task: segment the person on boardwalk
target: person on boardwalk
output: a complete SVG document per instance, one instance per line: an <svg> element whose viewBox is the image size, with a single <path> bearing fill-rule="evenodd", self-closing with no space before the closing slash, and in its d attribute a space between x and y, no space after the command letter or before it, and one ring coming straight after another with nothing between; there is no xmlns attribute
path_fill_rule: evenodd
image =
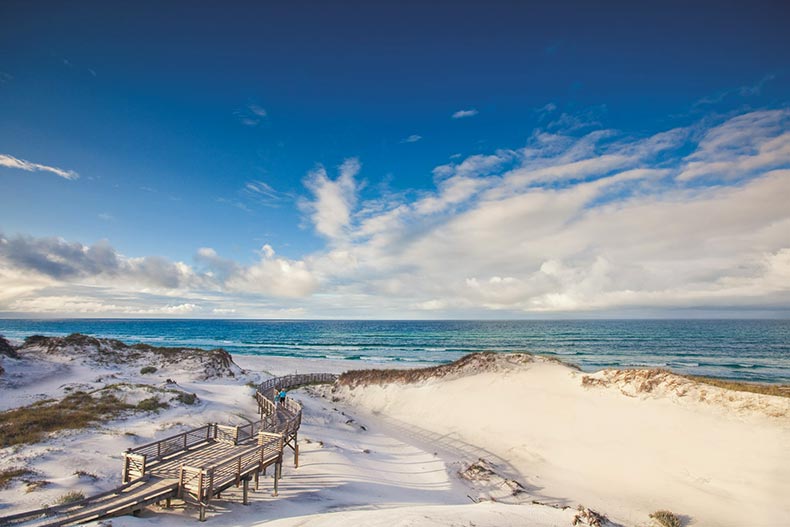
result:
<svg viewBox="0 0 790 527"><path fill-rule="evenodd" d="M278 399L280 404L282 404L285 402L286 398L286 393L285 389L281 389L279 392Z"/></svg>

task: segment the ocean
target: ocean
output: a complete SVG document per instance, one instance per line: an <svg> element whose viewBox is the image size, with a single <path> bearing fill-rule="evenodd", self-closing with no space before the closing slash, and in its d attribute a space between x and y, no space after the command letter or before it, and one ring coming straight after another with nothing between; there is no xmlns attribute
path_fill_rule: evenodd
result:
<svg viewBox="0 0 790 527"><path fill-rule="evenodd" d="M211 348L221 347L234 354L272 355L289 357L341 359L351 361L392 362L434 364L452 361L468 353L480 351L526 352L556 357L590 372L603 368L660 367L682 373L738 380L790 384L790 320L564 320L542 321L318 321L296 320L189 320L107 319L26 320L0 319L0 335L19 340L31 335L65 335L77 332L99 337L115 338L128 343L142 342L154 345Z"/></svg>

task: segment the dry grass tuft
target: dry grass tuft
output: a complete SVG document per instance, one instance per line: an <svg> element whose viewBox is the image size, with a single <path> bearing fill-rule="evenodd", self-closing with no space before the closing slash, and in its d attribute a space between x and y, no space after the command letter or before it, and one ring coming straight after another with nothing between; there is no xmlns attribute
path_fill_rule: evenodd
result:
<svg viewBox="0 0 790 527"><path fill-rule="evenodd" d="M366 385L396 383L408 384L421 382L430 379L444 377L465 372L479 372L491 370L504 363L515 364L523 364L535 361L534 357L526 353L510 353L480 352L467 355L451 363L426 368L404 369L386 369L354 370L343 373L337 381L339 385L353 387Z"/></svg>
<svg viewBox="0 0 790 527"><path fill-rule="evenodd" d="M592 527L604 527L609 521L606 516L591 509L579 505L577 514L573 517L572 526L581 525L586 525Z"/></svg>
<svg viewBox="0 0 790 527"><path fill-rule="evenodd" d="M81 492L77 491L70 491L60 496L57 500L57 504L67 504L77 502L85 499L85 495Z"/></svg>
<svg viewBox="0 0 790 527"><path fill-rule="evenodd" d="M0 413L0 448L25 443L34 443L42 440L45 434L62 430L82 429L94 423L116 417L134 407L109 394L96 398L85 392L78 391L59 401L47 400Z"/></svg>
<svg viewBox="0 0 790 527"><path fill-rule="evenodd" d="M771 384L744 382L689 375L680 375L683 377L691 380L721 388L736 391L748 392L752 393L790 398L790 385L784 384Z"/></svg>
<svg viewBox="0 0 790 527"><path fill-rule="evenodd" d="M23 477L24 476L32 474L30 470L18 467L14 467L0 471L0 489L6 488L14 479Z"/></svg>
<svg viewBox="0 0 790 527"><path fill-rule="evenodd" d="M749 382L726 380L700 376L678 374L666 369L653 368L651 369L640 369L606 370L610 374L603 378L599 378L586 375L581 378L582 385L588 387L606 387L615 382L623 382L634 386L636 393L650 393L662 386L680 390L680 395L685 394L687 387L683 384L688 381L704 384L727 390L790 398L790 385L757 383Z"/></svg>
<svg viewBox="0 0 790 527"><path fill-rule="evenodd" d="M152 411L158 413L160 409L164 409L169 407L169 403L161 401L158 397L154 396L154 397L147 398L139 401L136 407L137 410L150 412Z"/></svg>
<svg viewBox="0 0 790 527"><path fill-rule="evenodd" d="M665 510L660 510L648 515L663 527L682 527L682 523L679 517L673 513L669 511Z"/></svg>

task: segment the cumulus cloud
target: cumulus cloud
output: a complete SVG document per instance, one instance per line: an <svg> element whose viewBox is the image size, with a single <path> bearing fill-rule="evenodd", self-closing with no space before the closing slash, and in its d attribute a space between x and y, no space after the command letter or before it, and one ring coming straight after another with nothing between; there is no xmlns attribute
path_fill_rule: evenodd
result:
<svg viewBox="0 0 790 527"><path fill-rule="evenodd" d="M457 111L453 113L451 117L454 119L458 119L470 117L475 116L479 113L477 109L463 109Z"/></svg>
<svg viewBox="0 0 790 527"><path fill-rule="evenodd" d="M213 248L201 247L195 254L196 267L155 256L127 257L118 252L105 241L90 245L55 238L11 237L0 235L0 312L49 313L79 315L104 313L109 316L147 316L216 315L234 313L251 316L282 313L283 305L272 305L269 299L298 299L313 292L317 287L318 279L305 262L277 256L273 248L267 244L260 250L260 261L247 266L222 257ZM286 308L295 313L303 308L295 306Z"/></svg>
<svg viewBox="0 0 790 527"><path fill-rule="evenodd" d="M39 171L49 172L65 179L70 180L75 180L79 178L79 174L71 170L65 170L60 168L31 162L24 160L5 154L0 154L0 166L18 169L30 172Z"/></svg>
<svg viewBox="0 0 790 527"><path fill-rule="evenodd" d="M348 158L339 168L339 176L333 180L329 177L324 167L320 166L310 172L305 180L305 186L313 193L314 200L306 200L301 203L302 209L308 212L317 232L330 239L337 239L342 237L351 220L351 213L357 199L357 184L355 178L362 166L357 158Z"/></svg>
<svg viewBox="0 0 790 527"><path fill-rule="evenodd" d="M770 309L786 312L790 306L790 213L786 203L790 190L790 159L787 155L787 109L752 111L641 137L630 137L612 130L536 130L522 147L477 154L435 168L433 189L361 198L360 161L349 158L333 177L320 165L305 177L309 197L300 204L306 218L327 242L323 249L290 259L267 244L262 246L254 263L242 265L205 246L196 252L194 266L153 257L127 258L103 241L89 246L56 238L0 237L0 311L70 310L87 313L91 309L125 310L190 310L192 316L457 317L575 314L586 311L670 313L671 309Z"/></svg>
<svg viewBox="0 0 790 527"><path fill-rule="evenodd" d="M153 256L134 258L126 258L115 251L107 241L101 241L89 246L78 242L68 242L59 238L35 238L28 236L6 237L0 234L0 260L11 266L59 280L73 280L89 278L121 279L153 287L171 288L186 287L195 284L196 277L190 268L181 262L171 262L161 257Z"/></svg>
<svg viewBox="0 0 790 527"><path fill-rule="evenodd" d="M318 279L305 262L300 260L292 260L276 256L274 251L269 245L265 245L262 250L262 257L258 263L241 269L227 280L226 287L229 291L252 293L257 293L267 296L287 298L302 298L314 292L318 284Z"/></svg>
<svg viewBox="0 0 790 527"><path fill-rule="evenodd" d="M513 314L644 308L731 307L759 305L789 305L790 293L779 277L788 272L784 256L789 250L790 214L783 198L790 192L790 165L784 157L783 111L766 113L752 112L713 124L670 130L648 137L630 138L609 130L595 130L577 137L554 132L537 131L524 148L468 157L460 162L436 167L437 189L412 201L396 201L361 219L353 213L346 225L356 243L344 246L344 256L357 281L348 282L348 276L334 270L335 279L350 300L352 292L365 302L408 313L431 310L449 313L503 310ZM721 176L705 185L687 183L691 163ZM314 255L310 265L323 271L326 284L332 284L333 268L328 254ZM715 164L722 155L739 164L726 170ZM743 149L734 148L745 137ZM745 167L740 177L730 177Z"/></svg>

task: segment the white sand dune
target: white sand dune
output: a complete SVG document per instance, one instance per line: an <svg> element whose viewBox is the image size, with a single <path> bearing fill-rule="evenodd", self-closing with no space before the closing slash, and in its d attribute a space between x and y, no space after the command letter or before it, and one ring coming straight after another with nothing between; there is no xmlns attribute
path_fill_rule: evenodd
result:
<svg viewBox="0 0 790 527"><path fill-rule="evenodd" d="M620 525L651 526L648 513L665 507L687 517L689 525L785 525L790 513L785 497L790 494L790 469L786 446L790 443L788 399L730 392L671 379L652 383L646 392L642 380L610 371L588 376L552 361L500 359L477 370L473 365L451 375L410 384L396 383L337 389L311 388L292 393L304 406L299 469L286 462L279 498L272 497L269 478L246 507L235 492L224 493L209 515L209 524L220 526L469 526L571 526L578 503L607 514ZM136 414L87 430L60 433L34 446L0 449L0 469L24 465L49 484L32 492L18 479L0 491L0 516L51 503L69 489L91 494L117 486L123 449L209 421L237 423L256 412L248 382L274 375L348 369L349 362L237 356L233 359L249 372L207 379L192 367L180 372L173 364L154 374L140 375L139 366L101 365L75 355L67 360L36 356L4 361L8 375L0 379L0 391L5 409L43 397L62 397L71 385L93 390L109 382L149 383L160 387L168 377L178 381L178 388L198 395L200 402L193 406L176 404L158 414ZM112 518L112 526L195 525L195 510L179 507L166 511L154 509L140 517ZM96 481L75 474L79 469L96 474ZM36 367L48 375L31 376Z"/></svg>
<svg viewBox="0 0 790 527"><path fill-rule="evenodd" d="M691 525L754 526L787 525L790 520L790 399L719 389L669 375L656 386L645 385L645 373L624 375L604 371L590 376L560 364L536 358L533 362L510 364L503 357L494 368L475 374L466 373L410 384L393 383L340 389L335 395L356 408L363 408L379 418L390 418L484 448L500 458L507 460L524 478L525 487L541 501L585 505L605 512L615 520L630 525L647 521L649 512L666 508L686 517Z"/></svg>

